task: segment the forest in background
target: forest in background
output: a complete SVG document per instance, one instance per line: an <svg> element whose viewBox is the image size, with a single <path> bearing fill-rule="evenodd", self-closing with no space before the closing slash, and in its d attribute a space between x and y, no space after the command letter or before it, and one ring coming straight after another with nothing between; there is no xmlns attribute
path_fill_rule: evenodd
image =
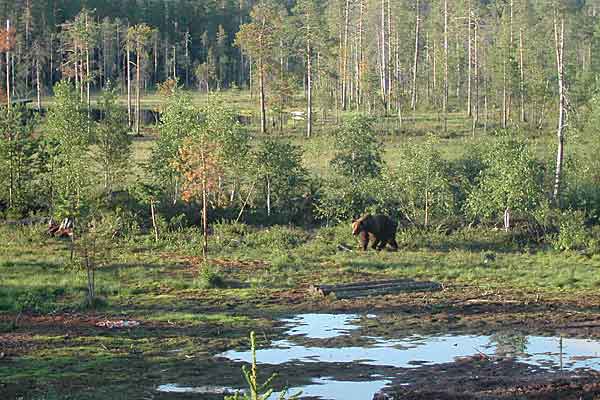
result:
<svg viewBox="0 0 600 400"><path fill-rule="evenodd" d="M126 92L128 74L132 80L140 60L140 79L144 88L154 91L157 83L174 77L187 86L211 90L230 87L258 88L262 79L269 109L285 109L294 93L311 90L317 107L374 111L378 109L400 114L411 109L428 108L444 113L455 110L465 111L478 123L489 118L498 121L503 127L525 121L540 126L547 115L555 112L554 101L558 94L556 55L556 30L564 36L564 70L568 80L568 107L574 111L587 102L596 87L596 77L600 64L596 58L599 42L597 2L577 0L562 1L400 0L265 1L250 15L255 2L246 0L198 1L61 1L20 0L0 2L0 19L9 22L14 39L6 41L10 69L2 68L3 86L9 85L12 96L20 98L51 94L53 85L65 77L89 86L95 92L109 81L118 82ZM135 47L128 38L128 29L141 23L151 28L140 47ZM240 27L258 18L268 22L259 30L240 32Z"/></svg>
<svg viewBox="0 0 600 400"><path fill-rule="evenodd" d="M513 214L533 221L532 235L554 234L561 223L555 211L577 212L564 220L594 224L599 218L600 198L594 149L598 146L596 123L600 108L597 86L598 6L591 2L514 0L497 2L467 1L316 0L244 2L47 2L27 0L2 4L7 23L1 39L4 63L0 69L7 105L0 119L3 128L2 161L6 167L0 177L7 188L2 208L19 215L48 211L57 218L93 215L89 210L115 207L114 193L125 190L136 202L133 219L152 210L152 223L156 232L155 202L169 221L184 214L189 225L202 215L206 234L207 207L215 211L215 219L239 220L246 211L248 220L272 223L337 223L369 211L382 212L427 228L434 222L459 227L501 219L508 231ZM130 174L135 155L130 133L142 136L141 97L151 91L157 100L157 126L148 130L154 140L141 177ZM300 145L259 135L284 124L283 116L301 107L307 112L301 116L304 136L311 137L314 119L326 136ZM43 95L51 95L48 113L20 124L27 113L10 111L15 101L34 97L34 108L41 108ZM382 122L406 138L391 164L384 161ZM251 116L261 124L240 125L239 112L228 102L249 90L252 97ZM462 150L452 159L443 158L438 141L460 137ZM223 92L198 105L192 92ZM327 173L314 175L306 168L323 159ZM581 152L564 152L566 136L572 149L576 143ZM311 159L305 153L312 147L324 151ZM119 100L126 95L128 107L124 117ZM204 211L194 214L195 200L202 202ZM460 118L469 128L448 126ZM417 113L421 119L434 122L417 127ZM295 141L302 139L286 124ZM534 139L544 137L542 151ZM177 200L182 199L193 204L186 208ZM414 125L403 131L404 120Z"/></svg>
<svg viewBox="0 0 600 400"><path fill-rule="evenodd" d="M0 1L0 187L0 376L0 394L51 399L152 395L165 382L179 382L186 373L195 386L199 370L230 378L232 369L218 370L211 355L240 346L250 330L265 332L282 324L273 318L301 309L347 311L350 302L315 298L305 292L309 285L411 279L439 282L445 290L429 295L371 296L354 303L361 311L372 305L389 311L394 325L383 319L384 332L466 328L511 329L533 321L543 329L596 320L600 251L600 96L597 83L599 26L597 4L583 1L315 0L242 2L174 1ZM398 252L357 251L349 221L367 213L387 215L397 222ZM108 322L127 318L140 323L134 329L106 331ZM295 363L287 376L304 378ZM411 310L406 320L398 310Z"/></svg>

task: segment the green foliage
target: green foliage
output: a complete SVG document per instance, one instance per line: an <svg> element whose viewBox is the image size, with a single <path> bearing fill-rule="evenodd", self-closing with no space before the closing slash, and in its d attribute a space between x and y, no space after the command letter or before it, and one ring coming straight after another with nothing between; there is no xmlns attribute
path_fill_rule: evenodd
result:
<svg viewBox="0 0 600 400"><path fill-rule="evenodd" d="M202 116L202 123L199 129L202 135L217 143L217 148L219 152L218 156L220 163L228 178L232 183L238 180L248 167L250 146L250 136L247 130L242 126L238 120L238 111L233 107L225 103L225 101L220 95L211 95L207 103L201 108L200 112Z"/></svg>
<svg viewBox="0 0 600 400"><path fill-rule="evenodd" d="M592 96L587 104L588 108L587 112L585 114L586 119L584 125L583 130L587 138L597 138L600 134L599 130L600 124L600 92L598 89Z"/></svg>
<svg viewBox="0 0 600 400"><path fill-rule="evenodd" d="M259 382L257 361L256 360L256 339L254 331L250 332L250 341L252 357L250 369L249 369L244 365L242 368L243 374L248 386L248 392L241 394L238 392L232 396L226 396L224 400L268 400L273 393L272 382L278 375L275 373L262 383ZM300 392L288 397L287 395L287 391L283 390L277 399L282 400L295 400L299 398L302 392Z"/></svg>
<svg viewBox="0 0 600 400"><path fill-rule="evenodd" d="M191 97L183 92L179 89L175 88L174 93L168 96L159 127L159 137L153 147L150 161L148 166L156 184L173 200L178 197L178 183L180 180L179 174L176 168L176 162L179 158L179 149L182 145L184 140L197 132L199 115L198 111L191 101Z"/></svg>
<svg viewBox="0 0 600 400"><path fill-rule="evenodd" d="M534 157L526 141L513 136L505 136L489 146L484 152L482 162L483 168L477 180L477 186L469 193L466 205L467 214L472 217L479 218L497 218L506 210L532 216L546 201L543 185L543 171L541 165Z"/></svg>
<svg viewBox="0 0 600 400"><path fill-rule="evenodd" d="M204 289L225 288L225 282L220 271L217 267L204 263L201 267L199 274L198 281L200 288Z"/></svg>
<svg viewBox="0 0 600 400"><path fill-rule="evenodd" d="M54 215L59 218L70 217L76 217L85 212L92 195L92 183L89 147L91 140L91 126L87 118L84 106L81 102L73 86L68 81L61 81L55 87L55 104L49 111L46 128L48 133L49 147L49 178L52 194L51 202Z"/></svg>
<svg viewBox="0 0 600 400"><path fill-rule="evenodd" d="M600 149L600 136L589 141L587 152L570 153L565 156L564 182L561 200L562 207L568 209L580 210L585 213L586 217L592 221L600 221L600 160L598 156Z"/></svg>
<svg viewBox="0 0 600 400"><path fill-rule="evenodd" d="M22 312L43 313L47 313L53 310L55 305L56 297L61 294L62 290L56 290L39 289L28 291L18 296L16 300L16 305L17 311Z"/></svg>
<svg viewBox="0 0 600 400"><path fill-rule="evenodd" d="M317 218L324 220L327 224L344 222L357 217L367 212L387 214L393 218L402 218L401 207L402 191L395 176L386 170L379 176L374 178L366 178L357 182L345 177L335 177L327 180L320 186L317 198L314 205Z"/></svg>
<svg viewBox="0 0 600 400"><path fill-rule="evenodd" d="M102 177L103 185L104 190L108 193L112 192L116 186L122 186L129 172L130 160L132 155L131 140L128 135L127 120L127 116L123 108L117 104L118 91L109 85L103 91L99 103L102 120L96 125L94 138L95 150L92 157L97 164Z"/></svg>
<svg viewBox="0 0 600 400"><path fill-rule="evenodd" d="M277 209L281 212L286 209L292 215L294 200L302 197L306 190L307 178L307 172L303 166L302 160L303 154L301 147L290 143L273 140L263 140L254 153L254 165L255 177L260 191L265 199L268 215L271 215L271 209Z"/></svg>
<svg viewBox="0 0 600 400"><path fill-rule="evenodd" d="M433 135L429 135L426 141L417 145L412 142L403 147L402 151L394 177L396 187L402 194L403 211L414 221L423 221L423 225L427 226L432 218L440 218L447 217L453 210L454 201L447 164L442 157L440 153L436 148L437 142Z"/></svg>
<svg viewBox="0 0 600 400"><path fill-rule="evenodd" d="M369 118L361 115L357 115L342 123L342 127L336 132L334 148L335 154L331 164L335 171L342 175L351 179L355 182L365 178L371 178L377 176L381 173L382 163L382 146L373 129L373 121Z"/></svg>
<svg viewBox="0 0 600 400"><path fill-rule="evenodd" d="M271 0L257 3L252 9L250 15L251 22L241 25L235 37L235 45L241 48L244 53L248 54L256 65L261 69L275 60L274 48L282 28L282 5L277 2Z"/></svg>
<svg viewBox="0 0 600 400"><path fill-rule="evenodd" d="M260 249L263 251L289 250L294 248L307 241L309 236L303 230L282 226L272 226L272 227L261 229L249 235L245 235L244 240L245 245L251 249Z"/></svg>
<svg viewBox="0 0 600 400"><path fill-rule="evenodd" d="M112 259L113 250L117 247L116 235L118 234L121 221L118 216L106 213L90 213L78 221L77 237L73 237L75 241L74 256L71 261L70 266L77 271L85 271L87 278L87 296L86 303L90 306L96 305L96 271L103 266L109 265Z"/></svg>
<svg viewBox="0 0 600 400"><path fill-rule="evenodd" d="M37 121L33 119L26 120L25 110L17 107L1 107L0 112L0 185L3 189L0 193L0 200L15 214L25 215L30 211L41 208L45 205L43 199L40 199L40 194L45 192L43 177L45 170L45 152L41 141L33 136L33 131Z"/></svg>
<svg viewBox="0 0 600 400"><path fill-rule="evenodd" d="M559 251L580 250L586 250L591 243L591 238L585 223L585 217L584 213L576 211L567 211L562 214L559 219L559 231L555 238L551 242L554 248Z"/></svg>
<svg viewBox="0 0 600 400"><path fill-rule="evenodd" d="M194 72L197 80L199 82L199 86L204 85L208 93L213 85L213 83L216 78L216 69L213 63L207 62L202 63L198 64ZM212 59L212 49L209 49L209 55L208 60Z"/></svg>

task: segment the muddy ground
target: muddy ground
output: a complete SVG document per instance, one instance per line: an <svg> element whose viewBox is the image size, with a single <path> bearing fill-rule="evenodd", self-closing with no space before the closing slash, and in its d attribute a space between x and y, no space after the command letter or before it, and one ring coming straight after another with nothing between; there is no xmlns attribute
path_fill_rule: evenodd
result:
<svg viewBox="0 0 600 400"><path fill-rule="evenodd" d="M241 363L215 359L214 355L231 348L247 348L246 334L249 329L257 330L260 347L281 336L279 317L308 312L376 314L377 319L369 318L364 327L369 334L385 337L433 333L468 333L487 334L509 330L537 334L600 338L600 296L579 297L508 291L492 291L459 285L433 293L412 293L345 300L311 297L305 289L267 291L260 296L242 300L181 296L178 307L202 314L220 313L249 317L250 326L238 327L234 324L208 323L196 325L167 321L145 321L142 309L134 307L119 315L96 312L67 312L46 316L26 314L20 316L16 327L7 329L17 316L4 314L0 318L4 330L0 335L0 366L11 373L11 382L0 377L1 399L26 398L104 398L118 390L111 398L222 398L222 395L210 396L156 392L157 384L173 382L225 385L235 382L242 386ZM446 364L405 369L398 369L351 364L341 365L315 363L303 368L303 376L299 376L296 365L264 366L261 371L265 376L275 371L280 374L275 386L300 386L308 383L310 377L329 376L344 380L344 371L362 374L367 380L372 374L395 375L394 383L376 398L413 399L503 399L508 398L561 399L600 398L600 374L592 371L567 372L542 370L507 359L482 354ZM96 326L99 321L123 318L140 321L140 327L108 329ZM49 361L53 357L65 357L64 364ZM15 379L15 370L23 369L23 374Z"/></svg>

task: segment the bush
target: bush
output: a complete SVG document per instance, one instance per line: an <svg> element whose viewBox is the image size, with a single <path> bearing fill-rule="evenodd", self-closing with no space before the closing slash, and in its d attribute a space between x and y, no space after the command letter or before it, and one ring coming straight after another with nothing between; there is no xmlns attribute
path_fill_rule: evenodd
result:
<svg viewBox="0 0 600 400"><path fill-rule="evenodd" d="M424 144L410 144L404 147L402 154L395 172L397 191L403 194L404 211L412 221L422 221L423 226L428 226L432 218L443 218L452 212L454 204L454 197L450 181L450 176L447 164L443 159L440 153L436 148L436 139L430 134Z"/></svg>
<svg viewBox="0 0 600 400"><path fill-rule="evenodd" d="M51 291L46 289L36 289L23 293L17 297L15 304L18 311L23 311L37 313L47 313L53 310L55 305L56 297L64 292L63 288Z"/></svg>
<svg viewBox="0 0 600 400"><path fill-rule="evenodd" d="M198 286L203 289L223 288L226 286L224 280L218 267L213 266L208 264L201 265L201 270L198 279Z"/></svg>
<svg viewBox="0 0 600 400"><path fill-rule="evenodd" d="M342 127L336 132L334 145L335 153L334 157L331 161L331 165L339 174L348 178L356 182L366 177L376 177L381 173L382 163L382 144L375 133L373 127L373 119L360 115L355 115L348 120L343 122Z"/></svg>
<svg viewBox="0 0 600 400"><path fill-rule="evenodd" d="M552 245L555 249L560 251L579 250L584 250L588 248L592 242L590 234L585 225L585 216L583 212L579 211L569 211L562 214L559 223L559 232L551 241Z"/></svg>
<svg viewBox="0 0 600 400"><path fill-rule="evenodd" d="M314 205L317 218L324 221L329 225L344 222L358 217L366 213L380 213L388 215L395 219L402 219L403 216L400 197L402 192L397 183L397 179L386 170L381 176L374 178L368 178L355 182L347 178L340 177L328 180L321 186L318 197Z"/></svg>
<svg viewBox="0 0 600 400"><path fill-rule="evenodd" d="M543 167L535 158L526 142L514 135L509 135L501 138L484 151L482 163L484 167L479 176L476 185L468 196L465 208L468 216L475 219L500 219L504 214L506 230L510 228L510 216L514 213L527 217L533 215L547 200L545 196L543 182Z"/></svg>

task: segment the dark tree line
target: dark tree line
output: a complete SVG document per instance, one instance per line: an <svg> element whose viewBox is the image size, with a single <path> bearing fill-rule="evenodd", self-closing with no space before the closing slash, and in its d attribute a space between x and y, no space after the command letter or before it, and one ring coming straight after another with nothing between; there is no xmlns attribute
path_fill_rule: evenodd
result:
<svg viewBox="0 0 600 400"><path fill-rule="evenodd" d="M84 73L93 90L103 87L107 80L120 82L123 88L127 86L127 33L130 27L145 24L155 30L146 45L147 54L141 69L145 88L155 88L157 82L176 77L186 86L213 89L233 86L258 87L262 76L271 108L280 108L289 92L303 88L313 108L359 109L365 111L381 109L400 118L412 109L428 107L439 111L445 129L447 112L461 110L473 118L474 126L487 126L492 120L503 126L527 122L534 126L542 125L548 116L556 113L555 100L559 93L555 51L555 30L562 29L563 78L569 88L568 103L575 107L589 98L600 66L596 56L599 45L599 5L594 1L560 0L510 0L494 1L472 0L327 0L198 0L92 1L0 0L0 14L3 29L7 20L16 37L9 49L1 48L9 65L2 69L3 85L9 85L16 97L31 96L38 91L48 92L62 78ZM235 40L241 26L248 26L262 16L268 16L272 36L258 59L252 43ZM88 15L83 24L85 48L73 44L83 36L73 37L73 27L82 15ZM73 60L78 57L85 58L83 67Z"/></svg>
<svg viewBox="0 0 600 400"><path fill-rule="evenodd" d="M0 15L3 29L8 19L16 34L16 39L9 55L11 92L18 97L31 96L37 91L37 79L41 81L41 91L48 93L55 83L65 77L71 77L75 74L73 60L74 47L73 25L84 12L89 17L85 24L86 42L90 60L89 70L92 89L101 88L107 80L120 81L125 87L127 64L126 41L128 28L143 23L157 30L148 43L149 56L143 67L144 86L154 88L154 84L176 76L184 83L191 85L196 81L195 70L203 63L210 63L215 75L210 77L220 86L226 87L243 82L247 77L247 62L241 58L240 51L232 46L235 33L248 14L251 4L244 0L228 1L151 0L141 1L93 1L11 0L0 2ZM7 70L3 67L3 79Z"/></svg>

